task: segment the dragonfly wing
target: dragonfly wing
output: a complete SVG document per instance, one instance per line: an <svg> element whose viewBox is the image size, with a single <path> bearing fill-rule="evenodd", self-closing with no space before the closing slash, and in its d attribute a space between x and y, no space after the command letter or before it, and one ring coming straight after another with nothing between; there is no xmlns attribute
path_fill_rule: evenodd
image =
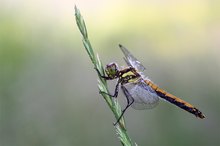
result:
<svg viewBox="0 0 220 146"><path fill-rule="evenodd" d="M140 63L141 62L137 60L124 46L120 45L118 46L120 47L122 51L125 56L124 59L128 66L131 66L135 68L139 71L143 72L145 69L145 67Z"/></svg>
<svg viewBox="0 0 220 146"><path fill-rule="evenodd" d="M158 96L152 88L143 82L141 81L142 82L134 83L128 83L124 85L122 85L122 90L125 95L128 99L130 101L134 100L134 103L130 106L133 108L138 110L149 109L153 108L157 105L159 101L159 97ZM126 92L125 90L126 88Z"/></svg>

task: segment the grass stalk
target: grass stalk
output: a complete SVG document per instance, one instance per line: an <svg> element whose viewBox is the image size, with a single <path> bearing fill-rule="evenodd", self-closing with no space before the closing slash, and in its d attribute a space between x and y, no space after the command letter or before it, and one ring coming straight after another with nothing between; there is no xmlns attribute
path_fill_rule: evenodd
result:
<svg viewBox="0 0 220 146"><path fill-rule="evenodd" d="M101 62L98 55L96 57L95 55L91 44L89 40L88 34L84 19L83 18L78 8L75 5L75 17L77 25L81 33L83 38L82 39L83 44L93 64L95 69L96 69L103 75L105 74L102 63ZM127 133L124 118L122 118L119 123L115 126L118 137L122 145L127 146L132 146L132 142ZM113 98L106 94L101 94L107 103L107 104L113 113L116 119L117 120L121 114L121 108L119 104L117 99ZM109 93L106 80L99 76L99 73L98 75L99 79L98 80L98 86L100 93L105 92L105 93Z"/></svg>

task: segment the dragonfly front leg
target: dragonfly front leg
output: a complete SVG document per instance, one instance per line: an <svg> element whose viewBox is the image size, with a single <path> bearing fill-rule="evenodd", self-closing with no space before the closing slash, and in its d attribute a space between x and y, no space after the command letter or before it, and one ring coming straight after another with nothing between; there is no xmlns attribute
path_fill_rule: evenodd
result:
<svg viewBox="0 0 220 146"><path fill-rule="evenodd" d="M122 85L121 87L126 97L127 103L126 107L123 109L121 114L117 120L115 124L114 122L114 127L117 123L118 125L118 123L124 114L125 112L128 108L129 107L134 103L134 100L126 88Z"/></svg>
<svg viewBox="0 0 220 146"><path fill-rule="evenodd" d="M113 79L107 76L103 75L101 75L101 74L97 68L94 68L97 72L100 77L105 79L108 80L113 80Z"/></svg>

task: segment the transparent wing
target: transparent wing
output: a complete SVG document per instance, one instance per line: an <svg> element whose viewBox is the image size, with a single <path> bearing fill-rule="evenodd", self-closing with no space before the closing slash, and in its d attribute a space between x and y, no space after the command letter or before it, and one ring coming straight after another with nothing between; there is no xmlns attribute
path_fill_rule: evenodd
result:
<svg viewBox="0 0 220 146"><path fill-rule="evenodd" d="M130 101L134 100L134 103L130 106L133 108L138 110L149 109L154 108L157 104L158 106L159 98L158 96L153 89L144 82L142 81L141 81L137 83L128 83L124 85L122 85L122 90L125 95L128 99Z"/></svg>
<svg viewBox="0 0 220 146"><path fill-rule="evenodd" d="M135 68L139 71L143 72L145 69L145 68L132 54L123 46L119 44L119 46L124 54L125 55L124 59L128 66L131 66Z"/></svg>

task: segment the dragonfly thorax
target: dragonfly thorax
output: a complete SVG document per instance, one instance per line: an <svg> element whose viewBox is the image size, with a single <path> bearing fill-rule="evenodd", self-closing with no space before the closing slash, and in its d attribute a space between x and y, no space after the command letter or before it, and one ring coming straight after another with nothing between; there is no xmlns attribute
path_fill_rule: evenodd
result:
<svg viewBox="0 0 220 146"><path fill-rule="evenodd" d="M113 79L118 78L119 73L119 69L117 64L115 63L109 63L111 64L107 64L105 70L106 73L109 78Z"/></svg>

